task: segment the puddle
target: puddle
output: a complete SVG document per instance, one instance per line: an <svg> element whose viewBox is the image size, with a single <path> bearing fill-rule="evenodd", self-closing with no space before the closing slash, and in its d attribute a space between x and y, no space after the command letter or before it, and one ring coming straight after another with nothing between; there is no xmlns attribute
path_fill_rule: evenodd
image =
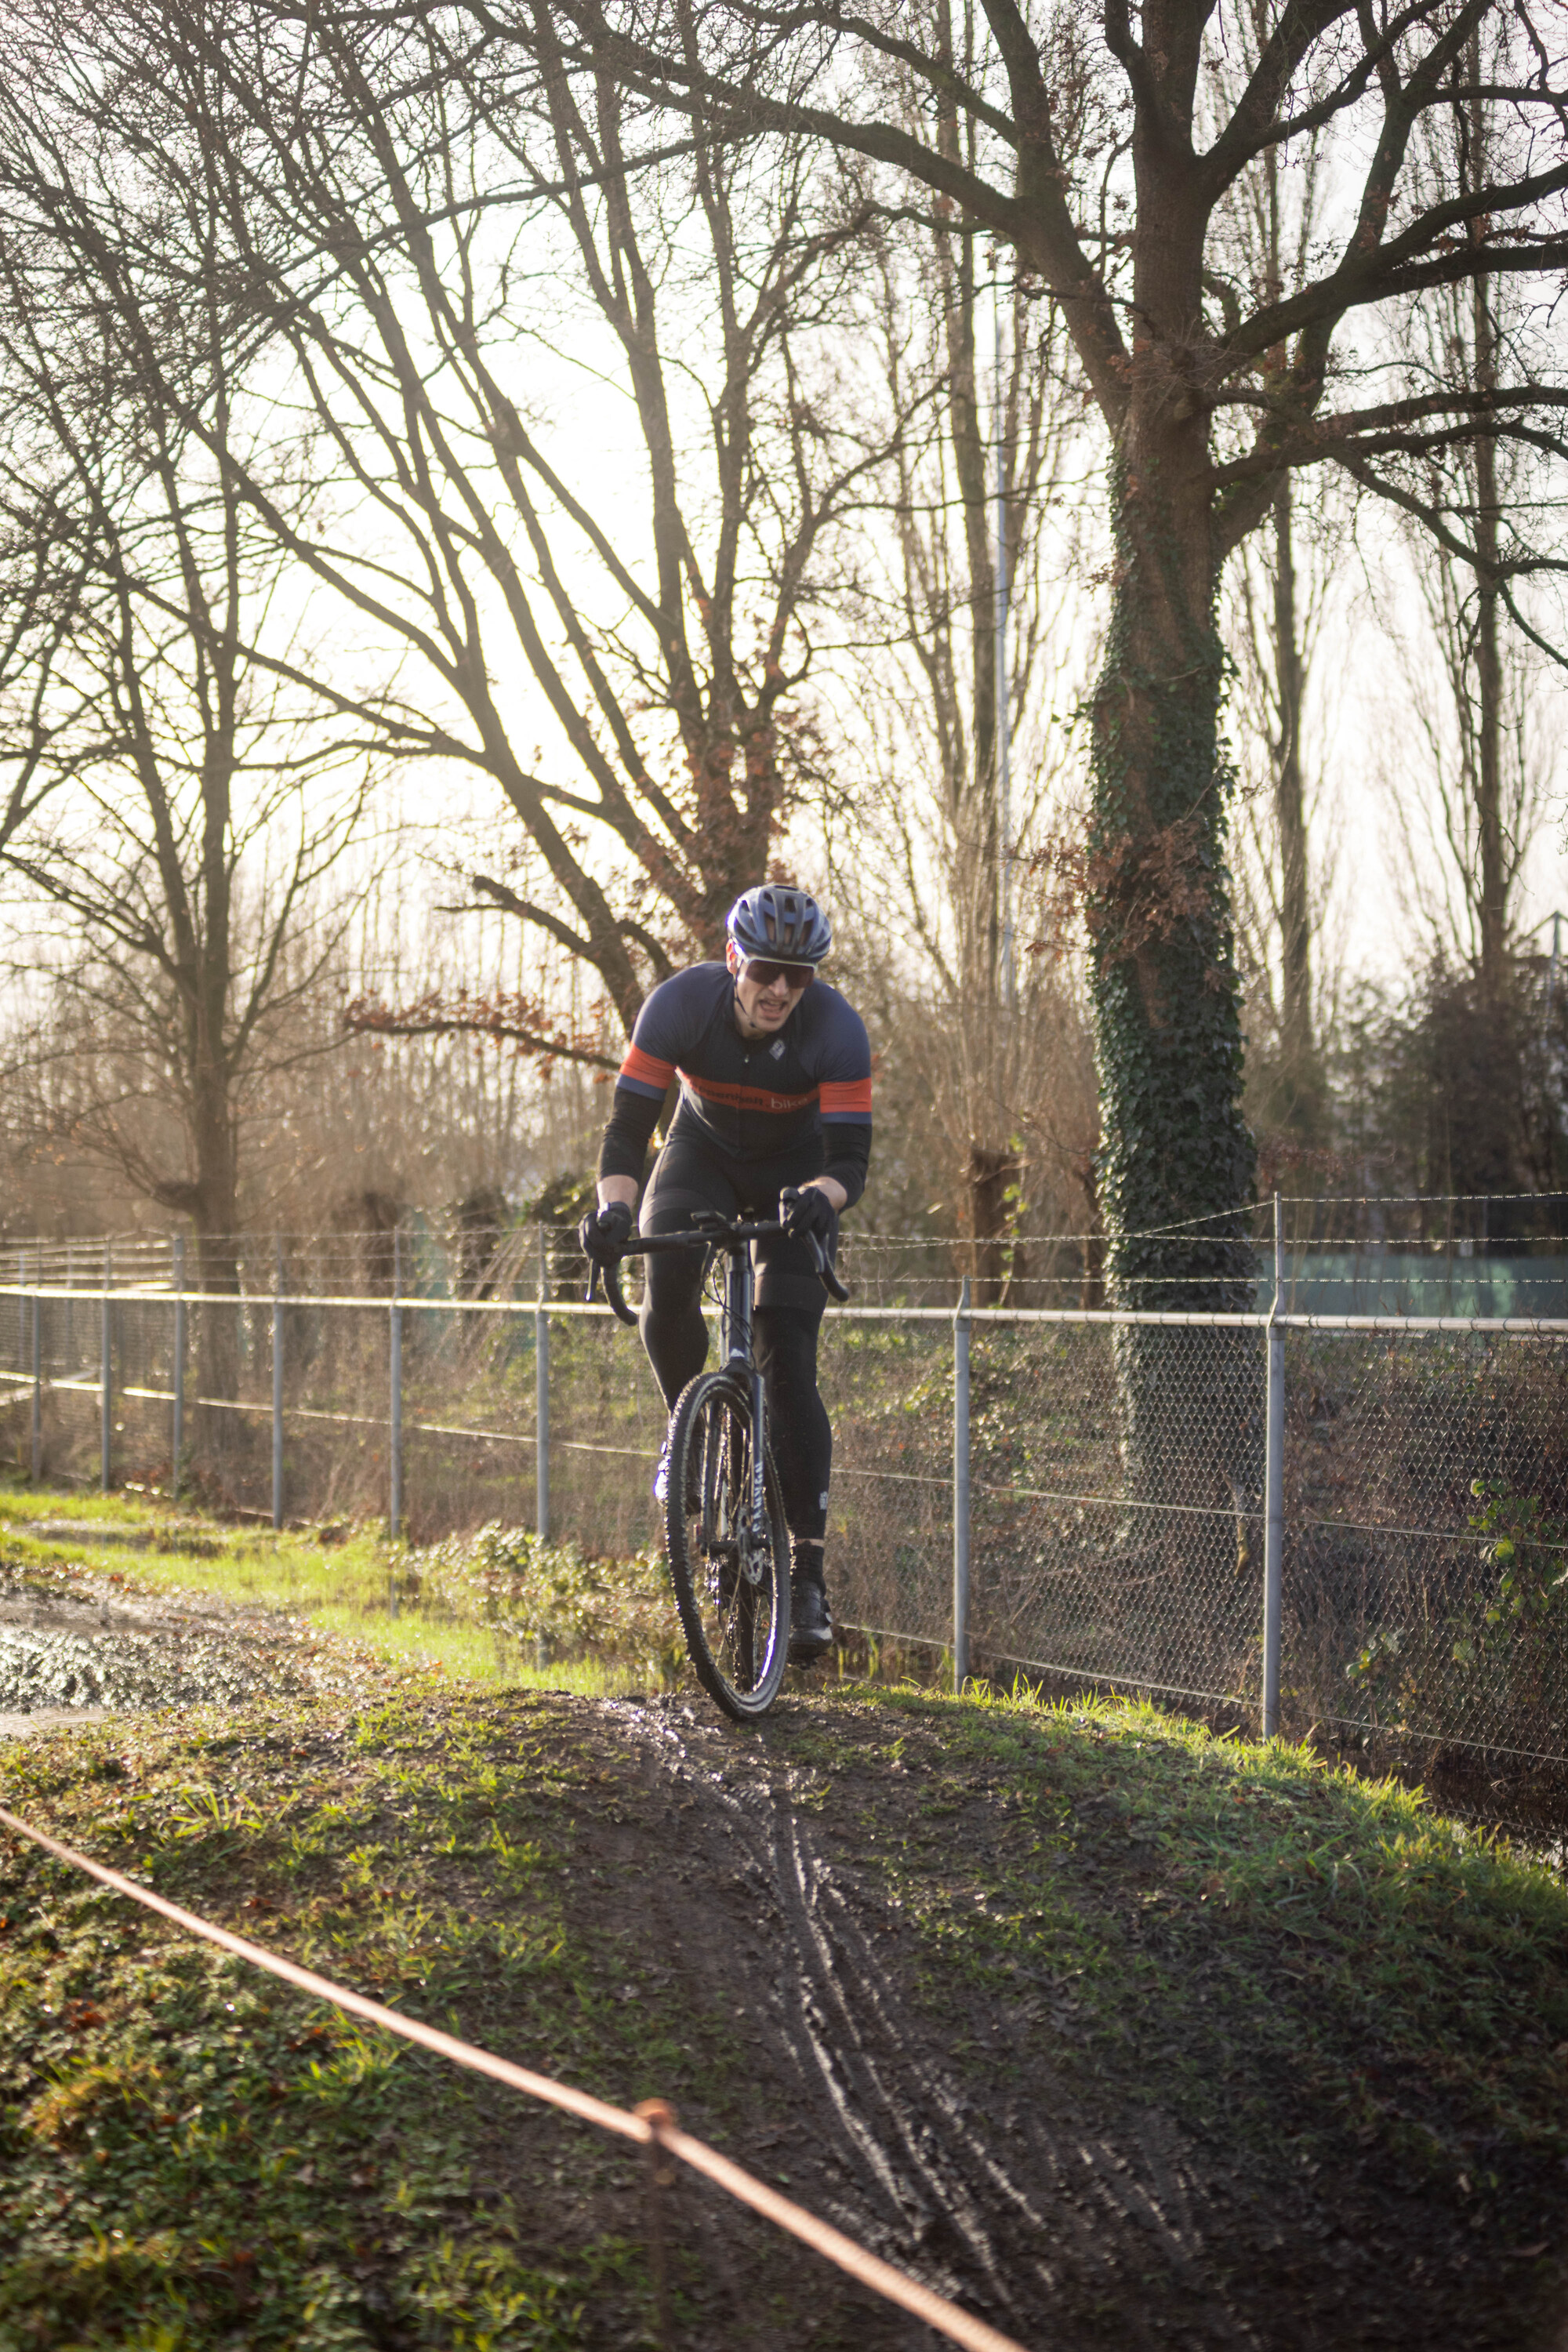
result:
<svg viewBox="0 0 1568 2352"><path fill-rule="evenodd" d="M106 1714L246 1701L262 1689L276 1696L321 1685L310 1646L289 1622L200 1598L121 1595L94 1580L66 1584L0 1570L0 1730L38 1728L47 1722L90 1720Z"/></svg>
<svg viewBox="0 0 1568 2352"><path fill-rule="evenodd" d="M30 1713L0 1711L0 1738L24 1737L35 1731L68 1724L90 1722L105 1719L112 1710L100 1706L42 1708Z"/></svg>
<svg viewBox="0 0 1568 2352"><path fill-rule="evenodd" d="M127 1527L100 1521L45 1518L16 1523L16 1532L34 1541L140 1550L151 1549L208 1558L218 1556L223 1548L220 1540L201 1529L173 1524Z"/></svg>

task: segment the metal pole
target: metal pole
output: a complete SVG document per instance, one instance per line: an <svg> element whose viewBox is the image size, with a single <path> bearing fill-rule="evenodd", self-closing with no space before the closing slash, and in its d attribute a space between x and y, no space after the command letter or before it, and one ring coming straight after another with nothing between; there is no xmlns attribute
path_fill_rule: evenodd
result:
<svg viewBox="0 0 1568 2352"><path fill-rule="evenodd" d="M395 1230L393 1297L390 1313L390 1375L389 1531L395 1540L401 1532L402 1508L402 1434L403 1339L402 1309L399 1295L401 1286L400 1236ZM392 1572L389 1613L397 1615L395 1572Z"/></svg>
<svg viewBox="0 0 1568 2352"><path fill-rule="evenodd" d="M43 1460L42 1423L42 1375L41 1327L42 1301L36 1287L32 1298L31 1338L32 1400L31 1430L31 1479L35 1487L41 1483ZM40 1286L43 1279L42 1253L40 1245L35 1248L35 1279Z"/></svg>
<svg viewBox="0 0 1568 2352"><path fill-rule="evenodd" d="M172 1493L177 1502L180 1494L184 1435L184 1380L187 1323L187 1310L184 1297L184 1237L177 1235L173 1240L173 1266L174 1291L174 1320L173 1375Z"/></svg>
<svg viewBox="0 0 1568 2352"><path fill-rule="evenodd" d="M103 1256L103 1294L101 1303L100 1360L100 1483L102 1492L109 1493L111 1486L112 1427L112 1311L110 1293L112 1280L112 1247L106 1243Z"/></svg>
<svg viewBox="0 0 1568 2352"><path fill-rule="evenodd" d="M539 1227L538 1281L535 1318L536 1375L536 1529L541 1544L548 1542L550 1531L550 1480L549 1459L550 1426L549 1382L550 1328L548 1312L549 1288L548 1243L543 1223Z"/></svg>
<svg viewBox="0 0 1568 2352"><path fill-rule="evenodd" d="M954 1319L952 1650L954 1692L962 1692L970 1672L969 1631L970 1592L970 1282L967 1276L962 1279L960 1302Z"/></svg>
<svg viewBox="0 0 1568 2352"><path fill-rule="evenodd" d="M275 1532L280 1530L283 1523L283 1381L284 1357L283 1261L280 1237L275 1235L275 1292L272 1317L272 1522Z"/></svg>
<svg viewBox="0 0 1568 2352"><path fill-rule="evenodd" d="M1012 1007L1015 992L1015 950L1012 890L1010 760L1010 703L1008 672L1009 589L1006 545L1006 467L1005 425L1006 408L1004 383L1003 335L999 285L993 279L994 357L995 505L996 566L994 604L996 768L999 882L999 914L1002 1000L1005 1006Z"/></svg>
<svg viewBox="0 0 1568 2352"><path fill-rule="evenodd" d="M1275 1291L1267 1334L1266 1534L1265 1556L1261 1732L1265 1740L1276 1738L1279 1728L1282 1600L1284 1401L1284 1333L1275 1320L1282 1310L1283 1281L1279 1195L1273 1196Z"/></svg>

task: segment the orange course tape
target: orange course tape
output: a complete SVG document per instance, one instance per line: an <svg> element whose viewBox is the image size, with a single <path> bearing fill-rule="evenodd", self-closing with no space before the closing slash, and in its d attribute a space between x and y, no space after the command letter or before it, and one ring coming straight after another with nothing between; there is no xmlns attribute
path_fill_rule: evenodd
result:
<svg viewBox="0 0 1568 2352"><path fill-rule="evenodd" d="M439 2055L613 2133L644 2145L653 2142L869 2288L971 2352L1025 2352L1025 2347L916 2282L774 2190L703 2142L672 2126L658 2102L647 2103L653 2115L633 2114L514 2063L375 2002L174 1905L128 1877L86 1857L0 1807L0 1822L5 1828L176 1926L321 2000Z"/></svg>

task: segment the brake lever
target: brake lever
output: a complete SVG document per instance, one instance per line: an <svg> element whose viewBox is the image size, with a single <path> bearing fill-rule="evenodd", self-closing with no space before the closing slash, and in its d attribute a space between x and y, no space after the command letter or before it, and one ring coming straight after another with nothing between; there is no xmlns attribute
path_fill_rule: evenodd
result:
<svg viewBox="0 0 1568 2352"><path fill-rule="evenodd" d="M638 1318L626 1302L620 1278L620 1263L618 1259L605 1265L603 1269L606 1299L617 1318L625 1325L635 1327Z"/></svg>
<svg viewBox="0 0 1568 2352"><path fill-rule="evenodd" d="M618 1260L604 1263L590 1258L590 1271L584 1304L592 1305L595 1301L602 1276L605 1300L617 1318L624 1324L632 1327L637 1323L637 1314L626 1304L621 1284Z"/></svg>
<svg viewBox="0 0 1568 2352"><path fill-rule="evenodd" d="M831 1297L840 1303L847 1301L849 1296L848 1288L838 1276L818 1235L813 1233L806 1235L818 1276Z"/></svg>

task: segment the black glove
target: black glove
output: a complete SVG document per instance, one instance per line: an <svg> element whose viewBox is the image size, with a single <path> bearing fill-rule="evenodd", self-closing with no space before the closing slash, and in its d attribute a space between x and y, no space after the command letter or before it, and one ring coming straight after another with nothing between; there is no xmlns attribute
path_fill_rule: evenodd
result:
<svg viewBox="0 0 1568 2352"><path fill-rule="evenodd" d="M579 1243L585 1255L595 1265L604 1265L618 1262L632 1230L633 1217L631 1207L623 1202L615 1202L584 1216L579 1227Z"/></svg>
<svg viewBox="0 0 1568 2352"><path fill-rule="evenodd" d="M803 1189L788 1188L781 1192L779 1206L780 1216L787 1233L795 1237L814 1235L826 1244L833 1233L836 1213L826 1193L818 1187L809 1186Z"/></svg>

